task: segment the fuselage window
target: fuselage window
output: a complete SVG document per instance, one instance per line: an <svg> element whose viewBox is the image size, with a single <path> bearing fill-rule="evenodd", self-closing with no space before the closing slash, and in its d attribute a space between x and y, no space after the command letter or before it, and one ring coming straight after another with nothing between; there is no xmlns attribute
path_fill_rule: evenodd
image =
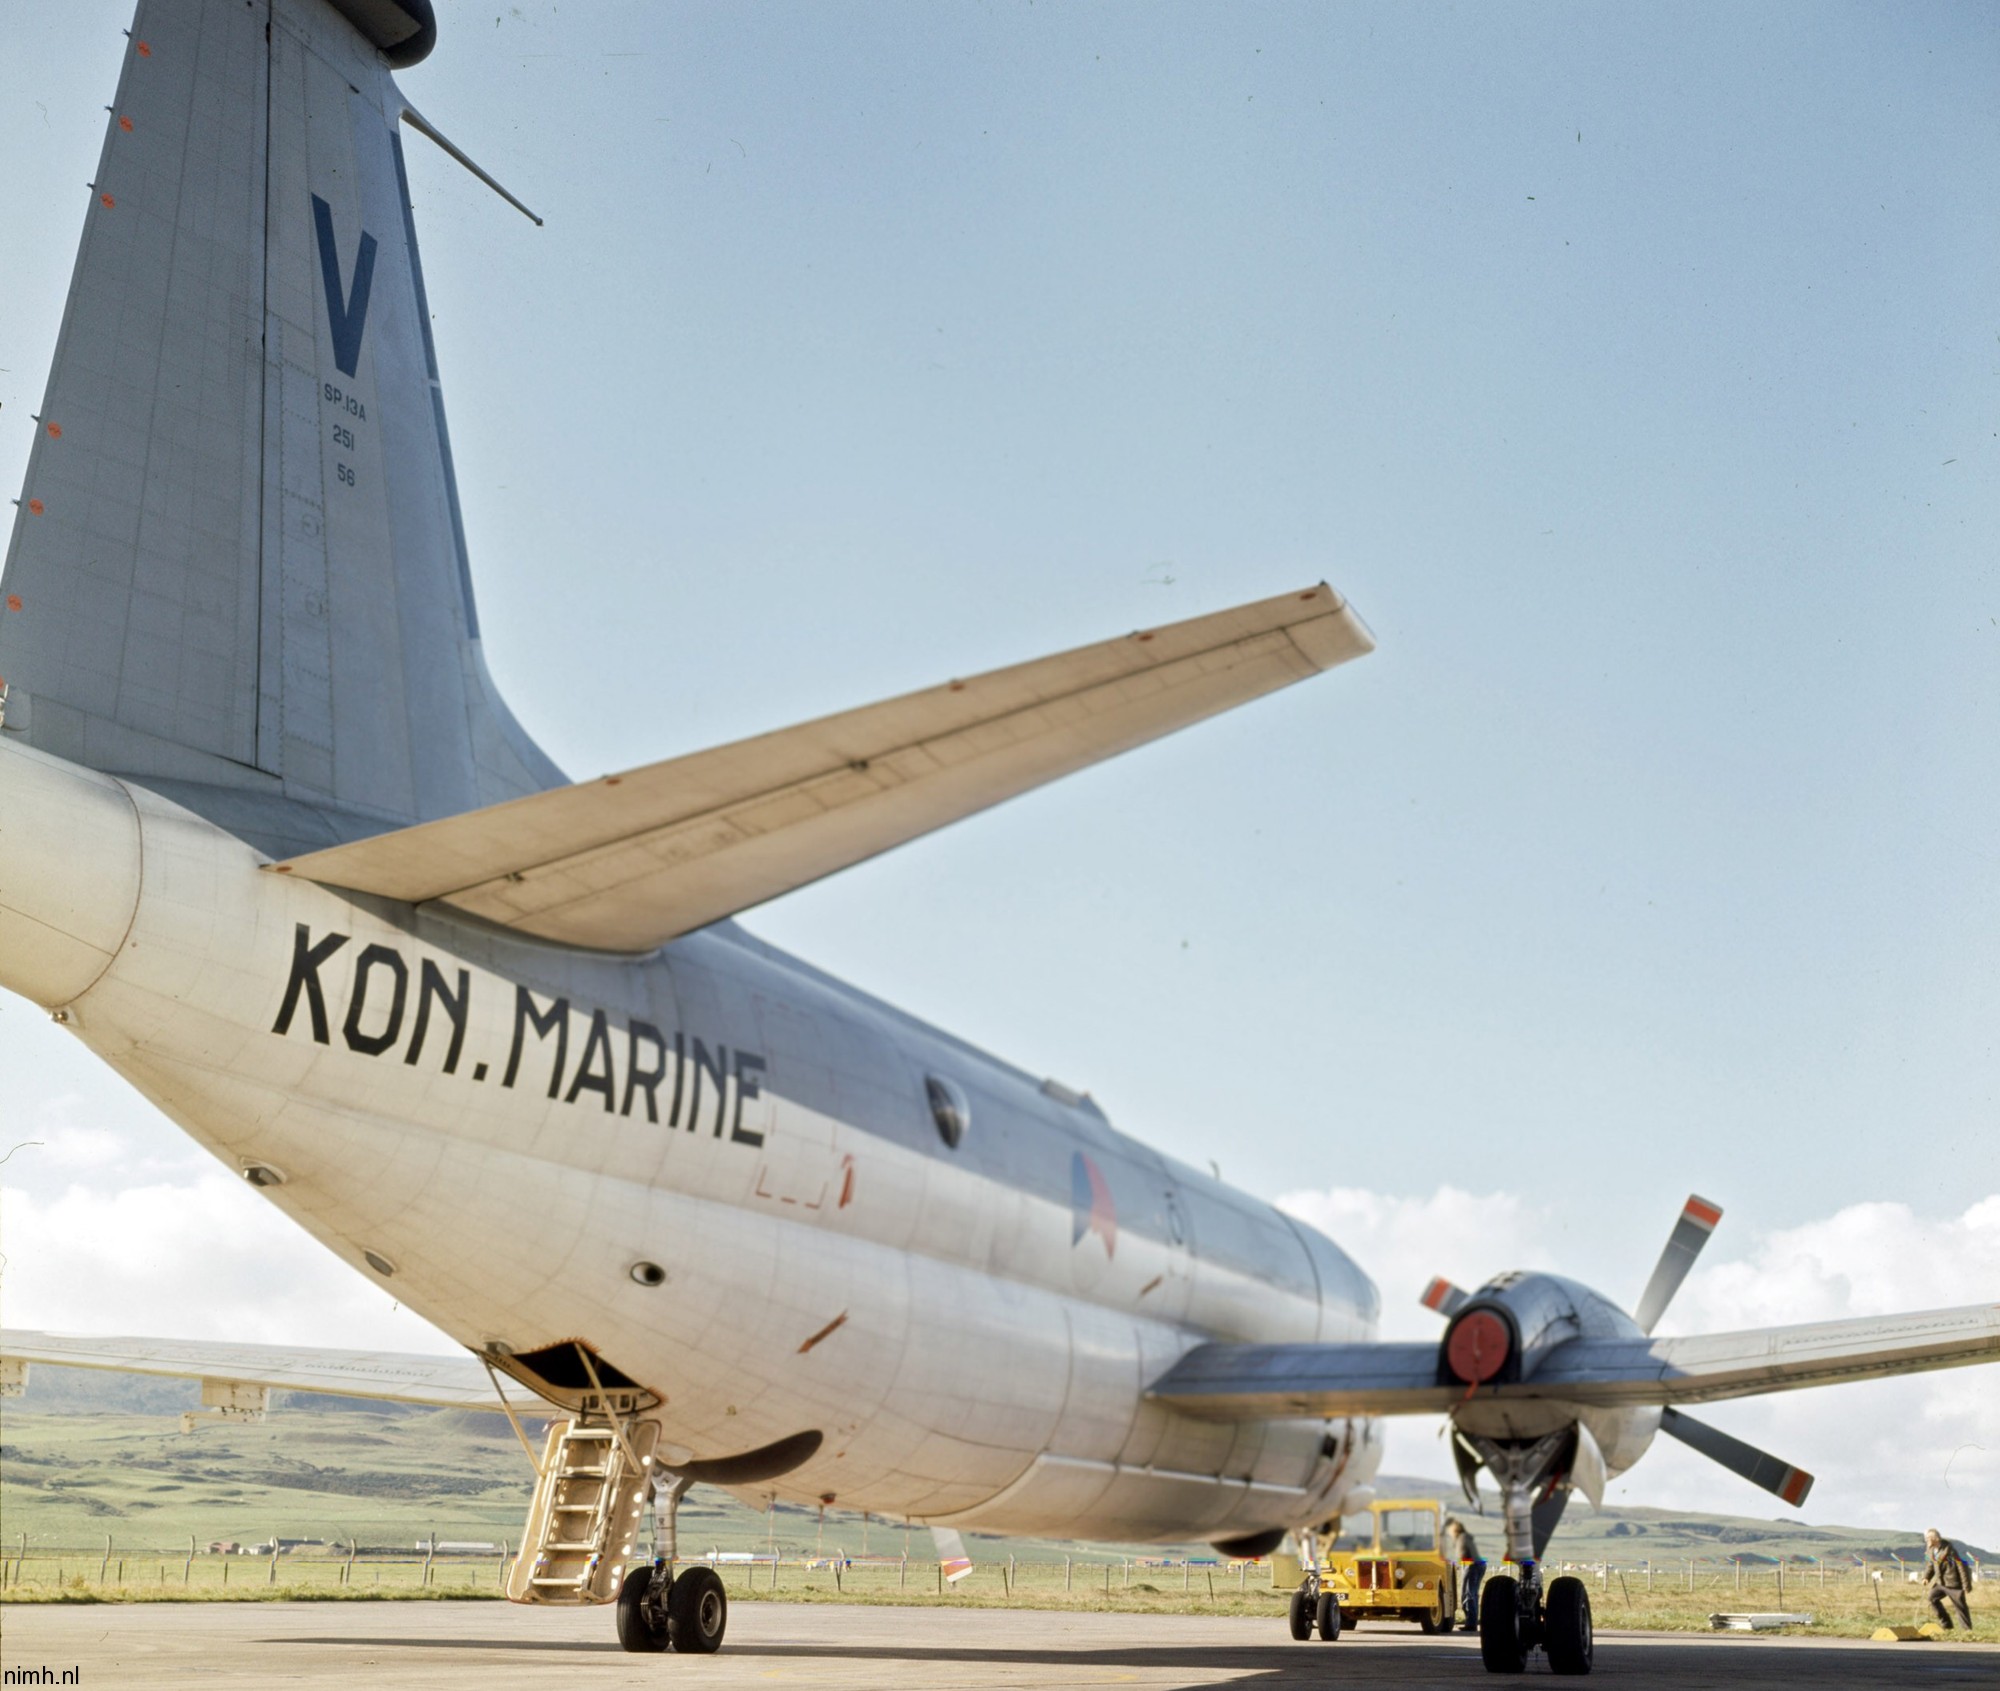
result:
<svg viewBox="0 0 2000 1691"><path fill-rule="evenodd" d="M931 1074L925 1081L928 1102L936 1128L943 1142L953 1150L959 1147L969 1127L970 1117L969 1106L964 1093L954 1082Z"/></svg>

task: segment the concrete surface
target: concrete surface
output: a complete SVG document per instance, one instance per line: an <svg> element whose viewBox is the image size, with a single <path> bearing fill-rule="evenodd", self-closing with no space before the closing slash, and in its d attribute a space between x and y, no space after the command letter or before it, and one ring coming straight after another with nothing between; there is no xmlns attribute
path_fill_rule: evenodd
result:
<svg viewBox="0 0 2000 1691"><path fill-rule="evenodd" d="M0 1607L0 1668L80 1669L74 1684L95 1688L385 1686L490 1691L495 1686L678 1686L698 1681L705 1691L793 1682L824 1691L872 1691L881 1686L1051 1688L1122 1685L1167 1691L1214 1686L1272 1688L1336 1683L1416 1690L1484 1685L1474 1639L1424 1637L1411 1629L1358 1630L1333 1645L1292 1643L1278 1620L750 1603L732 1605L725 1648L717 1657L629 1656L617 1650L608 1611L537 1611L495 1603L381 1603L17 1606ZM1597 1677L1624 1687L1723 1687L2000 1685L2000 1645L1908 1644L1633 1633L1599 1635Z"/></svg>

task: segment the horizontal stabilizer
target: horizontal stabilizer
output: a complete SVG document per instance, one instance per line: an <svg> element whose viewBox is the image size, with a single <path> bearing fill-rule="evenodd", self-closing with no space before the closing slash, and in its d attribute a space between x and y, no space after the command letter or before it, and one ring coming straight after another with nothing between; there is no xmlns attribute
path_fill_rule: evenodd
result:
<svg viewBox="0 0 2000 1691"><path fill-rule="evenodd" d="M84 1337L35 1331L0 1329L0 1358L8 1362L106 1370L157 1376L226 1381L271 1388L447 1407L499 1411L502 1402L484 1365L472 1355L443 1356L130 1337Z"/></svg>
<svg viewBox="0 0 2000 1691"><path fill-rule="evenodd" d="M412 903L439 901L497 924L561 943L612 951L639 952L792 890L1059 777L1369 652L1374 640L1342 599L1324 585L976 676L750 739L298 857L272 867L326 884Z"/></svg>
<svg viewBox="0 0 2000 1691"><path fill-rule="evenodd" d="M1584 1407L1667 1405L1750 1396L1857 1379L2000 1361L2000 1305L1989 1305L1690 1337L1570 1340L1551 1349L1527 1381L1494 1381L1478 1387L1481 1399L1548 1400ZM1255 1345L1213 1342L1193 1348L1150 1388L1148 1395L1185 1413L1213 1419L1445 1412L1466 1399L1466 1386L1439 1383L1438 1346L1425 1343Z"/></svg>

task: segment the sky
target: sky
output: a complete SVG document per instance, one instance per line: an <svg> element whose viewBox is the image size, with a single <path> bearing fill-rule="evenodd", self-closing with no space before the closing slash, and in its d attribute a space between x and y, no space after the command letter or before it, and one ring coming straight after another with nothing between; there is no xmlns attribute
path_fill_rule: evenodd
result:
<svg viewBox="0 0 2000 1691"><path fill-rule="evenodd" d="M1550 1266L1633 1300L1690 1190L1728 1214L1662 1330L1689 1331L2000 1299L2000 762L2000 406L2000 18L1983 6L461 4L440 0L440 48L399 80L425 115L547 220L538 230L420 139L405 143L488 657L518 716L573 776L645 763L960 675L1329 579L1379 637L1371 657L751 912L753 931L1032 1070L1092 1091L1121 1128L1326 1226L1382 1285L1389 1337L1436 1331L1414 1300L1426 1278ZM302 1237L23 1001L0 998L0 1128L7 1145L5 1317L10 1324L438 1349L440 1338ZM127 5L0 11L0 483L19 486L118 65ZM2000 1392L1987 1369L1715 1407L1707 1418L1820 1475L1808 1518L2000 1535ZM1612 1490L1620 1501L1776 1514L1776 1503L1667 1441ZM1434 1422L1397 1428L1390 1466L1444 1472Z"/></svg>

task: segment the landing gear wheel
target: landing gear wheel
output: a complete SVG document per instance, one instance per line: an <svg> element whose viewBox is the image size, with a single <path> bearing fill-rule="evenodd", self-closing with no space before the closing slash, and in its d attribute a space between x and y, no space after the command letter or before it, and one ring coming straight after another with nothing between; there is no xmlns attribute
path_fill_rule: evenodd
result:
<svg viewBox="0 0 2000 1691"><path fill-rule="evenodd" d="M726 1627L727 1603L725 1590L719 1575L710 1567L694 1566L680 1573L669 1588L666 1603L673 1649L685 1653L712 1653L720 1648Z"/></svg>
<svg viewBox="0 0 2000 1691"><path fill-rule="evenodd" d="M622 1582L616 1604L616 1631L621 1649L635 1653L654 1653L666 1651L669 1642L667 1618L654 1596L655 1564L648 1563L632 1568Z"/></svg>
<svg viewBox="0 0 2000 1691"><path fill-rule="evenodd" d="M1315 1618L1319 1637L1325 1642L1334 1642L1338 1640L1343 1629L1344 1617L1333 1592L1323 1592L1318 1599Z"/></svg>
<svg viewBox="0 0 2000 1691"><path fill-rule="evenodd" d="M1302 1585L1291 1596L1288 1613L1288 1622L1291 1635L1295 1641L1305 1641L1311 1637L1314 1624L1314 1606L1313 1599L1306 1586Z"/></svg>
<svg viewBox="0 0 2000 1691"><path fill-rule="evenodd" d="M1587 1589L1581 1580L1567 1575L1552 1582L1546 1597L1543 1629L1544 1645L1553 1674L1587 1674L1592 1671L1594 1652L1592 1613Z"/></svg>
<svg viewBox="0 0 2000 1691"><path fill-rule="evenodd" d="M1522 1634L1517 1581L1511 1576L1497 1575L1487 1579L1481 1591L1479 1632L1482 1663L1488 1672L1518 1674L1525 1669L1526 1649Z"/></svg>

